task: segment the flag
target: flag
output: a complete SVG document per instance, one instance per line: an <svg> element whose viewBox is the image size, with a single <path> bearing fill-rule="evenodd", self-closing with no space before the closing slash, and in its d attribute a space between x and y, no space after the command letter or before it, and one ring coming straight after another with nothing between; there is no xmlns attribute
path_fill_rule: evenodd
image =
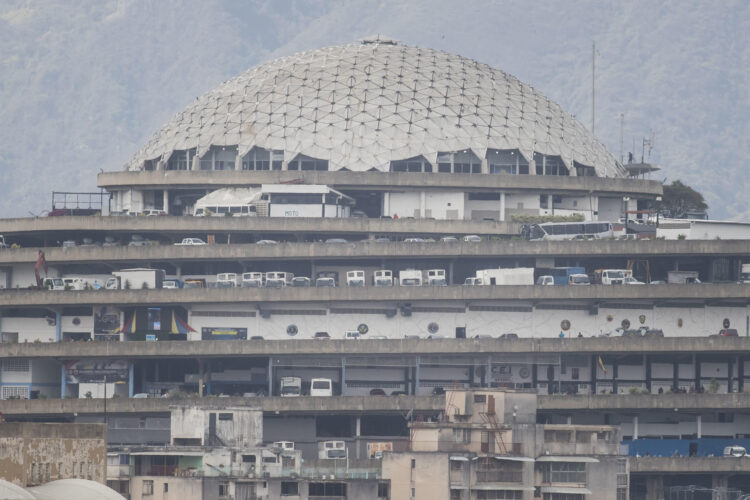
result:
<svg viewBox="0 0 750 500"><path fill-rule="evenodd" d="M124 322L121 328L117 329L114 333L136 333L136 312L134 311L131 317Z"/></svg>
<svg viewBox="0 0 750 500"><path fill-rule="evenodd" d="M603 360L601 356L598 356L598 362L599 366L603 372L603 373L607 374L607 370L604 365Z"/></svg>
<svg viewBox="0 0 750 500"><path fill-rule="evenodd" d="M169 332L172 334L185 334L189 332L195 332L195 330L183 320L172 311L171 331Z"/></svg>

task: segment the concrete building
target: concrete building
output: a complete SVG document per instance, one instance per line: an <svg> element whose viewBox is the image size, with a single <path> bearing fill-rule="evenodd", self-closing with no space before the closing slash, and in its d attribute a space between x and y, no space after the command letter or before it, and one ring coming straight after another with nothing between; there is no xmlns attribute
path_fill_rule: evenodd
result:
<svg viewBox="0 0 750 500"><path fill-rule="evenodd" d="M1 473L4 480L25 488L40 485L58 480L75 478L104 483L106 470L107 434L105 425L99 424L67 423L58 423L2 422L0 426L0 453Z"/></svg>
<svg viewBox="0 0 750 500"><path fill-rule="evenodd" d="M656 500L700 489L730 496L750 491L750 466L722 455L725 447L750 447L746 429L750 419L750 292L741 273L750 259L750 247L740 226L696 220L683 240L684 221L661 221L667 239L620 239L622 219L662 195L661 183L645 179L653 165L621 165L577 120L537 90L498 70L459 56L376 38L294 55L261 65L206 93L157 132L121 171L100 173L97 181L110 197L100 215L0 220L0 410L10 425L33 426L42 440L47 425L106 426L106 470L101 436L98 459L69 458L73 476L103 481L129 499L430 499ZM535 286L538 277L566 278L572 271L596 278L604 270L634 277L637 285ZM63 468L32 454L20 485L56 479ZM525 241L524 222L568 221L543 241ZM512 268L527 268L516 285L476 284L478 275L498 278ZM127 286L129 269L154 277L145 287ZM674 272L690 273L702 283L664 284ZM43 278L52 279L52 290L36 287Z"/></svg>

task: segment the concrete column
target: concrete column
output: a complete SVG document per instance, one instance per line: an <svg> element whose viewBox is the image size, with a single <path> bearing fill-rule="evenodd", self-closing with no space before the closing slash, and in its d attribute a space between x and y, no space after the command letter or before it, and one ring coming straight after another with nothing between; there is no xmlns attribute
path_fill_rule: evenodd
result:
<svg viewBox="0 0 750 500"><path fill-rule="evenodd" d="M487 159L486 157L481 159L481 173L485 174L489 174L489 164Z"/></svg>
<svg viewBox="0 0 750 500"><path fill-rule="evenodd" d="M635 440L639 438L639 418L637 414L633 418L633 440Z"/></svg>
<svg viewBox="0 0 750 500"><path fill-rule="evenodd" d="M451 259L448 266L447 273L447 284L450 285L454 284L454 266L455 260Z"/></svg>
<svg viewBox="0 0 750 500"><path fill-rule="evenodd" d="M726 474L716 474L712 474L712 488L719 491L715 493L713 498L715 498L723 500L728 498L727 492L728 486L728 480L729 476Z"/></svg>
<svg viewBox="0 0 750 500"><path fill-rule="evenodd" d="M207 395L211 395L212 394L211 367L210 360L206 365L205 377L206 381L206 391Z"/></svg>
<svg viewBox="0 0 750 500"><path fill-rule="evenodd" d="M493 357L489 356L487 357L487 361L486 372L484 378L484 383L485 387L491 387L492 371L492 358Z"/></svg>
<svg viewBox="0 0 750 500"><path fill-rule="evenodd" d="M199 397L203 397L204 393L203 387L204 383L205 369L203 360L198 360L199 366L198 392Z"/></svg>
<svg viewBox="0 0 750 500"><path fill-rule="evenodd" d="M65 398L67 394L67 388L66 373L65 364L61 365L61 393L60 397Z"/></svg>
<svg viewBox="0 0 750 500"><path fill-rule="evenodd" d="M700 414L696 415L696 435L698 439L702 438L702 417Z"/></svg>
<svg viewBox="0 0 750 500"><path fill-rule="evenodd" d="M646 479L646 500L664 500L664 487L663 476L659 475L654 476L650 475Z"/></svg>
<svg viewBox="0 0 750 500"><path fill-rule="evenodd" d="M129 365L129 371L128 375L129 379L128 384L128 398L132 398L134 394L134 363L131 361Z"/></svg>
<svg viewBox="0 0 750 500"><path fill-rule="evenodd" d="M61 335L62 334L61 329L61 312L57 311L55 314L56 321L55 326L55 338L56 342L60 342L62 340Z"/></svg>
<svg viewBox="0 0 750 500"><path fill-rule="evenodd" d="M506 198L506 193L504 192L500 192L500 201L499 216L498 220L501 221L505 221Z"/></svg>
<svg viewBox="0 0 750 500"><path fill-rule="evenodd" d="M414 395L418 394L419 385L420 373L419 366L420 368L420 357L416 355L415 360L415 373L413 386L414 388Z"/></svg>
<svg viewBox="0 0 750 500"><path fill-rule="evenodd" d="M341 361L340 376L341 391L340 395L344 395L344 391L346 375L346 357L342 357Z"/></svg>
<svg viewBox="0 0 750 500"><path fill-rule="evenodd" d="M361 417L357 415L356 419L355 432L355 438L356 458L360 460L360 447L361 425Z"/></svg>
<svg viewBox="0 0 750 500"><path fill-rule="evenodd" d="M273 395L273 360L270 356L268 362L268 395L271 396Z"/></svg>
<svg viewBox="0 0 750 500"><path fill-rule="evenodd" d="M425 212L426 208L426 193L423 191L419 193L420 197L420 218L425 218L426 216Z"/></svg>
<svg viewBox="0 0 750 500"><path fill-rule="evenodd" d="M163 205L162 209L166 212L169 213L169 191L165 189L163 192Z"/></svg>
<svg viewBox="0 0 750 500"><path fill-rule="evenodd" d="M390 213L390 193L386 192L384 194L383 192L382 205L382 215L389 215Z"/></svg>

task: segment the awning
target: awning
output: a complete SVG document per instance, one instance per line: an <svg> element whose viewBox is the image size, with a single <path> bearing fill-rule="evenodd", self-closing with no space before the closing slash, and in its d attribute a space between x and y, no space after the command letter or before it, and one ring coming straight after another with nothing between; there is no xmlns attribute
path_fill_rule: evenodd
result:
<svg viewBox="0 0 750 500"><path fill-rule="evenodd" d="M464 456L451 456L450 455L449 460L454 461L469 461L469 458Z"/></svg>
<svg viewBox="0 0 750 500"><path fill-rule="evenodd" d="M598 459L592 457L582 456L556 456L547 455L536 458L536 462L561 462L584 463L599 463Z"/></svg>
<svg viewBox="0 0 750 500"><path fill-rule="evenodd" d="M535 487L507 485L487 484L478 484L471 487L472 490L495 491L535 491Z"/></svg>
<svg viewBox="0 0 750 500"><path fill-rule="evenodd" d="M547 486L543 486L541 489L542 494L547 493L573 494L589 495L592 492L586 488L580 487L563 487Z"/></svg>
<svg viewBox="0 0 750 500"><path fill-rule="evenodd" d="M513 456L495 455L494 458L500 460L512 461L523 462L535 462L535 459L530 457L517 456Z"/></svg>

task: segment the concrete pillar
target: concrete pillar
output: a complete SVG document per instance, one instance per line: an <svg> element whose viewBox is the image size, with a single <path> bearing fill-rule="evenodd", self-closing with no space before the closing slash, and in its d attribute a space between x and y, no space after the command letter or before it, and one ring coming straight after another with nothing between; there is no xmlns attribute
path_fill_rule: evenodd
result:
<svg viewBox="0 0 750 500"><path fill-rule="evenodd" d="M205 373L204 373L206 381L206 391L207 395L211 395L212 393L211 369L211 365L210 361L204 366L206 366Z"/></svg>
<svg viewBox="0 0 750 500"><path fill-rule="evenodd" d="M481 173L485 174L489 174L489 163L486 157L481 159Z"/></svg>
<svg viewBox="0 0 750 500"><path fill-rule="evenodd" d="M632 439L635 440L639 438L639 418L637 414L633 418L633 435Z"/></svg>
<svg viewBox="0 0 750 500"><path fill-rule="evenodd" d="M505 221L506 198L506 193L504 192L500 192L500 198L499 215L498 220L501 221Z"/></svg>
<svg viewBox="0 0 750 500"><path fill-rule="evenodd" d="M454 264L455 262L452 258L449 262L447 272L447 284L450 285L454 284Z"/></svg>
<svg viewBox="0 0 750 500"><path fill-rule="evenodd" d="M134 364L132 361L129 363L128 374L128 398L132 398L134 394Z"/></svg>
<svg viewBox="0 0 750 500"><path fill-rule="evenodd" d="M390 193L386 192L384 194L383 192L382 205L382 215L389 215L390 213Z"/></svg>
<svg viewBox="0 0 750 500"><path fill-rule="evenodd" d="M418 394L419 385L420 373L419 367L420 369L420 357L416 355L415 360L415 373L413 386L414 388L414 395Z"/></svg>
<svg viewBox="0 0 750 500"><path fill-rule="evenodd" d="M198 360L199 366L198 390L198 393L199 397L203 397L204 393L203 389L205 372L204 364L203 360Z"/></svg>
<svg viewBox="0 0 750 500"><path fill-rule="evenodd" d="M420 197L420 207L419 205L420 213L420 218L425 218L426 216L426 193L423 191L419 193Z"/></svg>
<svg viewBox="0 0 750 500"><path fill-rule="evenodd" d="M663 476L658 475L654 476L650 475L646 479L646 500L664 500L664 485Z"/></svg>
<svg viewBox="0 0 750 500"><path fill-rule="evenodd" d="M698 439L702 438L702 417L700 414L696 415L696 436Z"/></svg>
<svg viewBox="0 0 750 500"><path fill-rule="evenodd" d="M62 335L61 328L61 312L57 311L55 314L56 321L55 326L55 338L56 342L60 342L62 340L61 335Z"/></svg>
<svg viewBox="0 0 750 500"><path fill-rule="evenodd" d="M169 213L169 191L165 189L163 192L163 205L162 209L166 212Z"/></svg>
<svg viewBox="0 0 750 500"><path fill-rule="evenodd" d="M716 474L712 474L712 488L715 490L719 490L718 494L714 498L720 499L724 499L728 498L727 494L728 484L728 474Z"/></svg>
<svg viewBox="0 0 750 500"><path fill-rule="evenodd" d="M344 395L344 391L346 376L346 357L342 357L341 361L340 376L341 391L340 395Z"/></svg>
<svg viewBox="0 0 750 500"><path fill-rule="evenodd" d="M361 425L361 417L357 415L356 419L355 432L355 441L356 455L356 459L360 459L360 447Z"/></svg>
<svg viewBox="0 0 750 500"><path fill-rule="evenodd" d="M273 395L273 360L270 356L268 362L268 395L271 396Z"/></svg>
<svg viewBox="0 0 750 500"><path fill-rule="evenodd" d="M487 361L486 372L484 378L484 383L485 387L491 387L492 373L492 358L493 357L489 356L487 357Z"/></svg>
<svg viewBox="0 0 750 500"><path fill-rule="evenodd" d="M61 365L61 392L60 396L61 398L65 398L67 394L67 388L66 373L65 364Z"/></svg>

